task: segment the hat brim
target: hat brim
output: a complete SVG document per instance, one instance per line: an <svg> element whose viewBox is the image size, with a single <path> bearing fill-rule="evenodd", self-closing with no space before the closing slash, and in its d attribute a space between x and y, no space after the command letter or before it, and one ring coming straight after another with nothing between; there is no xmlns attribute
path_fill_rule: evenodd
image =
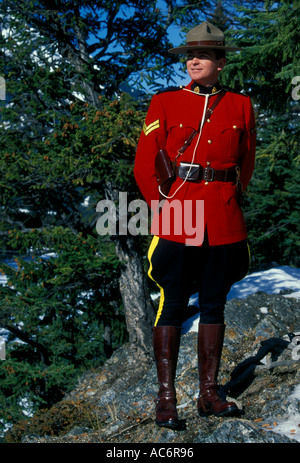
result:
<svg viewBox="0 0 300 463"><path fill-rule="evenodd" d="M240 51L244 49L235 47L227 46L222 46L202 45L197 45L193 46L187 45L186 46L176 47L168 50L168 53L173 54L180 54L185 55L189 50L202 49L225 50L223 51Z"/></svg>

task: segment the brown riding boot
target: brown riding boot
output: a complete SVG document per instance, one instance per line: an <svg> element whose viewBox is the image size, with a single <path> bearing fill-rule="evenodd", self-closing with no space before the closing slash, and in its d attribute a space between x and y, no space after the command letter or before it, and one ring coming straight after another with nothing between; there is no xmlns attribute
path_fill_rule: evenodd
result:
<svg viewBox="0 0 300 463"><path fill-rule="evenodd" d="M156 406L156 423L157 425L179 430L182 429L183 424L178 418L176 406L177 401L175 388L174 384L175 380L177 362L180 342L181 328L179 327L167 326L157 326L153 328L153 345L158 377L159 388Z"/></svg>
<svg viewBox="0 0 300 463"><path fill-rule="evenodd" d="M198 359L199 371L200 393L198 400L198 412L200 416L208 416L212 414L216 416L233 416L240 415L241 412L234 402L229 402L222 398L218 392L217 379L224 339L225 325L221 324L203 324L199 323L198 342Z"/></svg>

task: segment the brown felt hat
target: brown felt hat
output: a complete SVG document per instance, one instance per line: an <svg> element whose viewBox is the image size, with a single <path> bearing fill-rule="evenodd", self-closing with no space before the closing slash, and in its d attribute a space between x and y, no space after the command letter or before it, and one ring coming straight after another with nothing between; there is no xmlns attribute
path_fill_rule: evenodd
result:
<svg viewBox="0 0 300 463"><path fill-rule="evenodd" d="M242 48L238 48L229 46L225 46L225 37L223 32L219 29L210 23L206 21L199 25L188 32L186 38L186 45L185 45L167 50L171 54L186 54L189 50L202 49L218 49L228 51L238 51Z"/></svg>

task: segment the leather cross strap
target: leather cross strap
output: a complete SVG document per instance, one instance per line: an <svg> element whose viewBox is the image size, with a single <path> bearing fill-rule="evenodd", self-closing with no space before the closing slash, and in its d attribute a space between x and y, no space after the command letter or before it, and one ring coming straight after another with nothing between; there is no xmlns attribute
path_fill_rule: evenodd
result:
<svg viewBox="0 0 300 463"><path fill-rule="evenodd" d="M215 108L220 101L222 99L226 92L223 88L219 94L217 98L213 103L207 110L205 115L204 122L204 124L207 120L212 114ZM184 143L182 147L178 150L178 156L183 154L184 152L191 143L194 138L199 131L194 129L193 131Z"/></svg>

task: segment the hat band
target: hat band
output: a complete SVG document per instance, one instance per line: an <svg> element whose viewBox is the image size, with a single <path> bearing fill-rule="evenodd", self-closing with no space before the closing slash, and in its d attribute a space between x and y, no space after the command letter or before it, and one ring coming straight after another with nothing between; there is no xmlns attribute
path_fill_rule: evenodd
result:
<svg viewBox="0 0 300 463"><path fill-rule="evenodd" d="M223 41L195 41L191 42L187 42L187 46L199 46L203 45L216 46L224 46L225 44L225 42Z"/></svg>

